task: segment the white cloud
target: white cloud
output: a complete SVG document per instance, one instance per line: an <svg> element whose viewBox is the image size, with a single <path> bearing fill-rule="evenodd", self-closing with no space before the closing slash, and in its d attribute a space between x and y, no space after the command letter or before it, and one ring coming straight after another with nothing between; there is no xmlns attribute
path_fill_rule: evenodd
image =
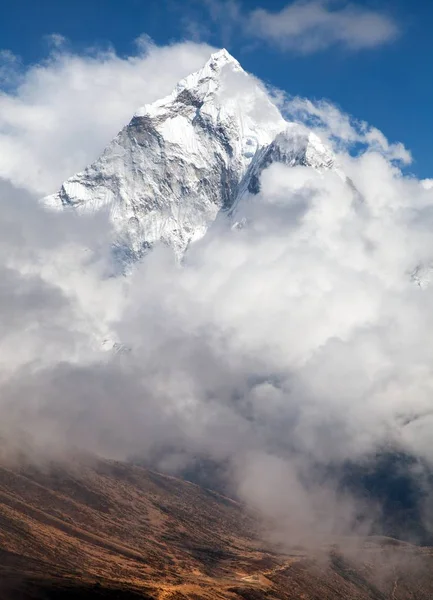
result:
<svg viewBox="0 0 433 600"><path fill-rule="evenodd" d="M245 202L242 209L249 226L242 229L216 228L193 246L181 268L166 248L155 248L128 278L105 277L107 219L75 218L72 213L45 214L33 197L7 183L0 186L0 307L2 314L0 353L0 437L50 446L56 451L73 446L123 458L133 453L166 464L186 465L203 456L229 465L228 475L236 492L252 507L269 519L278 514L280 535L305 542L305 535L352 532L359 500L339 495L337 486L316 476L316 468L342 465L347 459L364 460L384 446L396 447L433 462L431 435L433 343L431 339L433 287L414 286L410 276L418 266L433 263L433 189L429 183L404 176L394 161L407 155L374 129L356 123L333 107L296 100L289 108L335 143L339 164L354 186L332 171L320 174L307 167L290 168L276 164L263 172L261 193ZM25 73L17 96L3 96L6 123L15 123L15 138L30 159L11 170L5 154L0 152L0 167L14 183L25 184L35 192L55 184L77 160L88 160L112 134L111 118L124 120L123 93L142 99L142 69L146 66L146 82L153 93L172 85L173 71L166 80L160 73L161 57L169 63L184 51L185 69L195 68L194 45L152 50L147 58L121 60L112 53L84 58L63 53ZM120 353L103 351L103 339L119 340L125 345ZM75 122L67 123L67 110L83 119L86 127L77 138ZM355 159L346 152L351 143L363 143L363 152ZM99 106L83 101L90 89Z"/></svg>
<svg viewBox="0 0 433 600"><path fill-rule="evenodd" d="M175 431L158 428L156 446L170 443L171 451L184 457L200 455L231 462L234 487L247 503L270 519L278 511L280 534L305 543L305 533L350 532L358 508L357 501L338 494L332 484L315 479L314 468L341 465L347 460L362 461L384 447L396 447L433 462L433 450L430 439L433 346L430 339L432 286L422 290L412 283L410 272L433 258L433 191L415 179L406 176L384 156L371 150L354 159L341 152L338 159L354 188L333 172L320 174L307 167L291 168L275 164L262 174L262 192L244 203L243 214L249 225L240 230L215 230L191 248L183 268L176 266L169 253L162 248L148 256L131 278L127 301L116 327L119 338L134 349L130 356L140 372L146 400L176 422ZM139 452L141 440L130 435L129 442Z"/></svg>
<svg viewBox="0 0 433 600"><path fill-rule="evenodd" d="M372 48L383 44L395 39L399 32L396 24L390 17L370 9L349 3L337 3L333 0L300 0L289 4L279 12L271 12L262 8L257 9L251 12L248 18L249 34L276 45L283 50L289 50L306 54L323 50L331 46L338 45L354 50Z"/></svg>
<svg viewBox="0 0 433 600"><path fill-rule="evenodd" d="M80 55L68 50L60 36L54 36L52 53L45 62L19 70L19 60L8 53L2 53L3 74L14 87L12 92L0 92L0 176L41 196L55 191L66 178L84 167L98 156L102 149L130 119L138 108L169 93L179 79L202 66L212 50L208 45L187 42L160 48L153 45L144 37L139 40L136 56L119 57L114 50L102 51L94 50Z"/></svg>

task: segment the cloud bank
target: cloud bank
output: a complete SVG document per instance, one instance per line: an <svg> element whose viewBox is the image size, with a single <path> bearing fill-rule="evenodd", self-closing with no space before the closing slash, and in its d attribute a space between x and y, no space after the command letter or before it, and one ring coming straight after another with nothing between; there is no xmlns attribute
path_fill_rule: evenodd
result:
<svg viewBox="0 0 433 600"><path fill-rule="evenodd" d="M376 505L344 488L338 475L348 462L360 464L387 448L412 455L418 465L433 462L431 438L433 370L432 313L433 286L427 285L433 259L433 187L403 174L395 160L397 148L363 128L363 148L355 158L348 150L351 142L359 142L346 117L327 104L316 124L320 134L326 126L340 169L319 174L308 167L290 168L276 163L262 173L260 194L246 198L239 210L248 226L235 230L220 220L204 239L192 245L181 267L166 247L156 247L128 277L109 278L109 223L104 214L88 217L44 212L36 201L41 189L63 177L69 163L75 171L83 157L70 152L79 146L73 125L63 131L55 160L49 161L43 147L51 141L64 108L57 100L51 107L52 119L40 146L35 147L33 104L26 114L21 83L13 96L6 96L11 115L18 106L24 124L12 136L27 152L11 166L8 153L0 153L0 170L6 180L0 186L0 241L2 333L0 343L0 436L5 450L30 450L35 455L60 456L77 448L117 458L137 457L166 470L181 472L203 459L222 465L226 485L269 523L278 522L279 539L293 543L369 529L359 514L376 516ZM81 88L64 76L72 64L82 67L90 59L61 52L47 63L21 74L27 83L41 67L50 90L69 85L82 95L74 97L87 128L94 125L96 138L110 132L97 118L89 81ZM184 69L194 70L198 47L191 44L150 50L150 66L159 54L170 64L185 51ZM136 68L112 55L110 64L123 68L124 89L138 89ZM103 76L106 106L117 106L121 95ZM153 81L144 61L145 85L155 93L163 86L159 69ZM109 73L105 55L90 58L92 72ZM86 157L96 151L91 129L82 140ZM304 102L310 123L317 108Z"/></svg>

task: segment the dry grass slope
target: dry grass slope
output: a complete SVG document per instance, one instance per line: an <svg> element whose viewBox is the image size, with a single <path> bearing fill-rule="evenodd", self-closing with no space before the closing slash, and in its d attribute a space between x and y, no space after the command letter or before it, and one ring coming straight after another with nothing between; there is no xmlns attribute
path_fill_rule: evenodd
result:
<svg viewBox="0 0 433 600"><path fill-rule="evenodd" d="M0 467L0 600L139 599L180 600L184 599L281 600L371 599L376 600L425 600L433 598L433 559L430 549L423 549L385 539L372 540L357 552L356 558L333 551L318 558L279 552L269 547L260 539L258 525L236 502L190 483L138 467L117 462L85 459L64 465Z"/></svg>

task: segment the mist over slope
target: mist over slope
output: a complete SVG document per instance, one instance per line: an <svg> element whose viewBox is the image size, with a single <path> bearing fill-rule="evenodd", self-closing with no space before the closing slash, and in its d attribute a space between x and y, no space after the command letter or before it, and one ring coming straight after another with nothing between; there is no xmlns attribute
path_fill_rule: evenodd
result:
<svg viewBox="0 0 433 600"><path fill-rule="evenodd" d="M95 69L106 74L113 68L133 86L130 114L144 101L166 95L177 79L197 69L197 51L205 62L212 49L190 43L166 48L146 47L139 56L122 59L113 55L75 56L59 51L46 62L23 73L16 93L1 95L2 106L19 109L20 121L0 121L1 142L10 152L0 154L1 193L0 230L2 333L0 344L0 432L5 460L29 451L35 460L66 456L77 447L110 458L139 457L165 472L185 473L203 460L219 465L224 485L267 523L272 540L316 545L331 536L379 531L386 492L369 496L362 466L388 449L410 459L401 463L419 488L416 522L403 535L425 540L431 530L431 443L432 327L430 273L433 256L432 220L433 188L401 170L411 156L400 144L390 144L378 130L355 122L328 105L272 94L259 86L266 107L277 101L282 114L302 122L293 128L304 133L306 124L314 128L298 140L316 140L333 164L310 164L304 151L253 170L258 185L245 185L233 219L214 219L202 238L190 243L181 263L167 244L158 243L124 276L113 277L112 243L118 234L110 208L82 215L73 210L51 213L36 201L85 163L80 159L70 165L71 150L77 147L74 127L62 129L63 144L51 146L66 106L53 100L47 78L62 82L61 98L66 99L69 85L89 129L94 117L104 146L117 131L100 116L106 103L114 111L117 130L128 118L109 77L95 90ZM226 99L240 95L236 77L224 80ZM18 171L10 166L12 149L26 148ZM34 117L35 106L52 116L41 127ZM99 149L86 150L88 137L83 139L85 160L92 161ZM70 74L78 70L84 83L77 91ZM156 65L177 64L164 78ZM248 171L246 162L238 172L237 186ZM223 206L221 193L213 215ZM200 177L195 203L201 199ZM95 106L92 98L108 98ZM278 144L280 159L286 144ZM170 60L181 52L182 61Z"/></svg>

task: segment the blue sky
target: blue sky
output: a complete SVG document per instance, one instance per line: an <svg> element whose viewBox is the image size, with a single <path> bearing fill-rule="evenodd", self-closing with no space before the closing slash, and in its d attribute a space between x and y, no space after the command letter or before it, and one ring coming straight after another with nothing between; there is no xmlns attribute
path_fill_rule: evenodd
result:
<svg viewBox="0 0 433 600"><path fill-rule="evenodd" d="M355 117L364 120L377 127L392 141L402 141L412 153L414 161L409 170L421 177L431 177L433 170L433 80L429 69L433 54L433 38L430 33L433 22L433 3L426 0L392 0L358 1L355 6L359 14L376 14L394 29L392 33L384 33L384 38L353 48L348 41L327 39L316 48L298 51L314 35L322 35L324 31L304 29L288 43L284 43L284 32L257 34L256 25L251 16L258 8L264 8L271 17L289 5L282 0L228 2L188 0L59 0L1 0L0 39L2 48L20 56L24 65L40 61L49 52L47 36L54 33L64 36L75 51L83 50L91 45L106 46L111 43L119 54L131 52L135 38L146 33L159 45L182 39L193 39L225 47L238 58L244 67L266 81L292 94L314 98L327 98ZM347 10L347 3L337 0L323 1L326 12L333 14ZM282 14L272 21L275 27L282 21ZM319 5L317 0L296 4Z"/></svg>

